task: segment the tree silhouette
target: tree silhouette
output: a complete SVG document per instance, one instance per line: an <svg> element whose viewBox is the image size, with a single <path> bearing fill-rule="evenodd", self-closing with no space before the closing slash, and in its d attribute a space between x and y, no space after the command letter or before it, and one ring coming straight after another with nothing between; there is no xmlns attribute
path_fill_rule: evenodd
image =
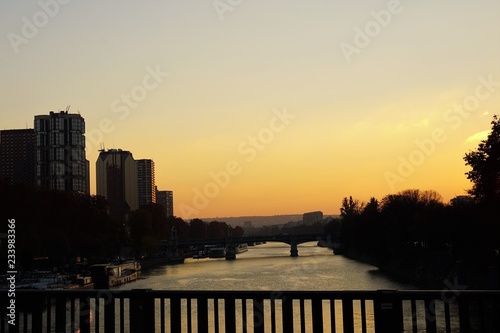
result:
<svg viewBox="0 0 500 333"><path fill-rule="evenodd" d="M364 205L357 200L354 200L351 195L348 200L347 196L343 198L342 205L340 209L341 215L343 217L347 217L357 215L359 215L363 209Z"/></svg>
<svg viewBox="0 0 500 333"><path fill-rule="evenodd" d="M500 204L500 119L496 114L493 118L491 131L486 140L481 141L478 147L477 151L473 151L466 154L464 158L466 165L470 166L472 170L466 173L468 179L472 181L473 185L469 192L479 202L483 202L491 205Z"/></svg>

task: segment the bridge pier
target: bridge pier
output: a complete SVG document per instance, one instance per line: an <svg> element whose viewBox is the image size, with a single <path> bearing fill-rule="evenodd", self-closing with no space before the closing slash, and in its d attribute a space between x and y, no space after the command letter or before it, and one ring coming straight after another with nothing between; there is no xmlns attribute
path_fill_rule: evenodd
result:
<svg viewBox="0 0 500 333"><path fill-rule="evenodd" d="M290 255L292 257L298 257L298 248L296 243L295 242L291 242L291 246Z"/></svg>
<svg viewBox="0 0 500 333"><path fill-rule="evenodd" d="M225 259L228 260L235 260L236 258L236 254L234 246L228 246L227 248L226 246L226 250Z"/></svg>

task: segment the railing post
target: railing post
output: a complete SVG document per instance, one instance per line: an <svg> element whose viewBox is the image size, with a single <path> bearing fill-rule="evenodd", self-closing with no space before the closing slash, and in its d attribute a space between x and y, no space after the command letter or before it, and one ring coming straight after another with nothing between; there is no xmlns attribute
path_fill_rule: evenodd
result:
<svg viewBox="0 0 500 333"><path fill-rule="evenodd" d="M282 297L282 322L283 332L292 332L294 331L293 312L293 299L290 294Z"/></svg>
<svg viewBox="0 0 500 333"><path fill-rule="evenodd" d="M131 333L154 332L155 326L154 298L149 294L150 289L131 289L132 293L130 299L130 321Z"/></svg>
<svg viewBox="0 0 500 333"><path fill-rule="evenodd" d="M342 299L342 305L343 327L343 332L352 333L354 332L354 325L353 304L353 299L349 297L350 298L346 298ZM383 331L381 332L385 333L389 333L388 332Z"/></svg>
<svg viewBox="0 0 500 333"><path fill-rule="evenodd" d="M208 332L209 321L208 318L208 298L206 297L202 297L202 296L197 298L197 314L198 332L200 333L204 333Z"/></svg>
<svg viewBox="0 0 500 333"><path fill-rule="evenodd" d="M375 331L377 333L398 333L403 331L402 301L397 299L395 290L379 290L374 300L374 309Z"/></svg>
<svg viewBox="0 0 500 333"><path fill-rule="evenodd" d="M424 299L425 305L425 315L426 329L426 333L436 333L437 331L436 316L435 299L426 299L425 301Z"/></svg>
<svg viewBox="0 0 500 333"><path fill-rule="evenodd" d="M224 309L225 327L225 331L228 332L232 332L236 329L235 308L235 298L231 297L225 297L224 300ZM246 301L243 297L242 302Z"/></svg>
<svg viewBox="0 0 500 333"><path fill-rule="evenodd" d="M80 332L83 333L90 333L91 317L90 298L86 296L82 296L84 297L80 297L79 308L79 316Z"/></svg>
<svg viewBox="0 0 500 333"><path fill-rule="evenodd" d="M102 296L106 295L107 296L102 298L104 298L104 331L107 332L113 332L115 329L115 304L114 295L109 290L105 290L99 295Z"/></svg>
<svg viewBox="0 0 500 333"><path fill-rule="evenodd" d="M58 295L56 298L56 315L55 319L56 327L56 332L65 332L67 328L66 325L66 299L67 298L62 295Z"/></svg>
<svg viewBox="0 0 500 333"><path fill-rule="evenodd" d="M254 332L259 333L264 333L264 303L262 298L254 298L253 301L253 316Z"/></svg>
<svg viewBox="0 0 500 333"><path fill-rule="evenodd" d="M317 297L317 298L312 299L312 306L313 328L313 332L317 332L319 333L323 332L323 309L322 298Z"/></svg>
<svg viewBox="0 0 500 333"><path fill-rule="evenodd" d="M180 296L176 295L170 298L170 324L171 332L181 332L182 327L181 322L181 300Z"/></svg>

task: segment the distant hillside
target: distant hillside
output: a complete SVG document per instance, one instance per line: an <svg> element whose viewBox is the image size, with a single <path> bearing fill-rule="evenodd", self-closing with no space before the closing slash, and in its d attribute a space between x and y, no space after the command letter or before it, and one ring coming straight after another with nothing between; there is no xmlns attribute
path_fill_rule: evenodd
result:
<svg viewBox="0 0 500 333"><path fill-rule="evenodd" d="M291 221L295 222L302 221L302 214L290 214L288 215L260 216L251 216L231 217L201 218L203 221L208 222L215 220L222 222L225 222L233 226L243 226L245 221L250 221L254 227L260 227L266 225L282 224L287 223ZM324 217L332 216L330 215L325 215Z"/></svg>

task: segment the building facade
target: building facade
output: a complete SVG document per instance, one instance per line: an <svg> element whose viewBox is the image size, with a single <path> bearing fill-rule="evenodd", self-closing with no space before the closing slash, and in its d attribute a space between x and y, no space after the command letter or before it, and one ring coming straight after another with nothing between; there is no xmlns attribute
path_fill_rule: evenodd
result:
<svg viewBox="0 0 500 333"><path fill-rule="evenodd" d="M138 203L139 207L152 203L156 203L156 196L155 175L155 171L154 164L153 160L149 159L141 159L136 161L137 165L137 179L138 199Z"/></svg>
<svg viewBox="0 0 500 333"><path fill-rule="evenodd" d="M79 114L71 114L66 111L62 111L58 113L51 111L49 115L37 115L34 120L35 142L35 171L36 185L43 188L54 190L88 193L90 192L88 161L86 160L85 145L85 122L83 117Z"/></svg>
<svg viewBox="0 0 500 333"><path fill-rule="evenodd" d="M315 211L313 212L304 213L303 216L303 223L306 224L312 224L323 220L323 213L320 211Z"/></svg>
<svg viewBox="0 0 500 333"><path fill-rule="evenodd" d="M164 209L166 217L170 217L174 216L173 199L173 191L158 191L157 189L156 194L156 203L162 206Z"/></svg>
<svg viewBox="0 0 500 333"><path fill-rule="evenodd" d="M109 151L101 150L96 163L96 193L106 198L109 205L109 212L111 216L119 221L128 221L128 215L130 211L138 209L137 172L137 164L131 152L118 149L110 149Z"/></svg>
<svg viewBox="0 0 500 333"><path fill-rule="evenodd" d="M35 186L35 134L34 129L14 129L10 130L0 130L0 178L2 178L6 181L12 183L21 183Z"/></svg>

